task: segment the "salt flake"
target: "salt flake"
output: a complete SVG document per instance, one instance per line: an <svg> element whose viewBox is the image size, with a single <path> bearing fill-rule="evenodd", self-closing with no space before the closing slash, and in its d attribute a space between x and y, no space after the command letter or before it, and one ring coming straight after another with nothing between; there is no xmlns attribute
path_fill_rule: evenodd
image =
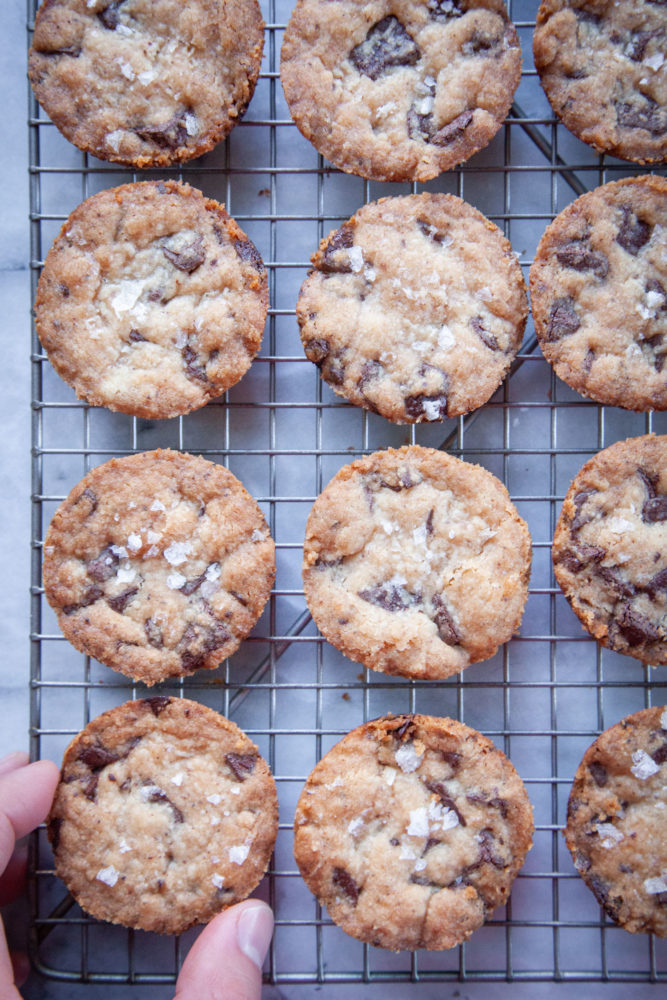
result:
<svg viewBox="0 0 667 1000"><path fill-rule="evenodd" d="M107 867L100 870L96 875L96 879L111 887L115 886L121 873L112 865Z"/></svg>
<svg viewBox="0 0 667 1000"><path fill-rule="evenodd" d="M240 865L245 861L249 853L249 845L237 845L232 847L228 851L230 862Z"/></svg>
<svg viewBox="0 0 667 1000"><path fill-rule="evenodd" d="M354 837L364 825L364 821L362 817L356 817L349 822L347 829L349 833Z"/></svg>
<svg viewBox="0 0 667 1000"><path fill-rule="evenodd" d="M186 582L187 577L176 571L168 575L166 582L169 588L173 590L179 590Z"/></svg>
<svg viewBox="0 0 667 1000"><path fill-rule="evenodd" d="M661 877L651 877L644 880L643 885L646 892L651 895L655 895L667 891L667 877L664 873Z"/></svg>
<svg viewBox="0 0 667 1000"><path fill-rule="evenodd" d="M156 512L162 512L166 510L165 505L159 500L157 499L153 501L150 507L150 510Z"/></svg>
<svg viewBox="0 0 667 1000"><path fill-rule="evenodd" d="M632 758L634 763L631 769L632 774L640 780L646 780L659 771L659 766L655 762L645 751L640 749L633 753Z"/></svg>
<svg viewBox="0 0 667 1000"><path fill-rule="evenodd" d="M404 773L410 773L416 771L422 762L423 754L419 754L415 748L414 743L410 742L403 744L396 752L395 756L396 762Z"/></svg>
<svg viewBox="0 0 667 1000"><path fill-rule="evenodd" d="M347 251L350 265L353 272L358 273L364 268L364 261L362 248L357 246L352 246Z"/></svg>
<svg viewBox="0 0 667 1000"><path fill-rule="evenodd" d="M173 784L180 787L182 784L184 776L183 772L179 772L170 779Z"/></svg>
<svg viewBox="0 0 667 1000"><path fill-rule="evenodd" d="M206 801L214 805L218 805L222 800L222 795L215 793L206 797Z"/></svg>
<svg viewBox="0 0 667 1000"><path fill-rule="evenodd" d="M624 834L611 823L597 823L597 833L602 838L601 846L606 849L610 849L624 839Z"/></svg>
<svg viewBox="0 0 667 1000"><path fill-rule="evenodd" d="M192 544L187 541L182 542L174 542L164 550L164 556L171 565L178 566L187 561L187 559L192 550Z"/></svg>
<svg viewBox="0 0 667 1000"><path fill-rule="evenodd" d="M224 877L217 873L214 873L211 877L212 884L219 889L223 887L224 881Z"/></svg>

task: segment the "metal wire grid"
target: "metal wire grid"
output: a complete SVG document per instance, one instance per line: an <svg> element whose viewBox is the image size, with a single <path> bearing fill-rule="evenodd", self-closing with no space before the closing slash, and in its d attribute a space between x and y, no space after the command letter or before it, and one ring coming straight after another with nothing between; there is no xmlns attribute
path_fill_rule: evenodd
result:
<svg viewBox="0 0 667 1000"><path fill-rule="evenodd" d="M573 869L560 837L569 786L581 753L599 731L633 710L665 700L665 682L641 665L602 649L584 635L553 582L549 560L550 539L571 475L597 450L625 436L667 429L664 415L641 415L595 406L560 384L542 358L530 329L507 382L482 410L443 425L400 428L339 401L319 379L300 351L295 319L295 295L318 239L367 201L384 194L417 191L418 185L378 185L332 171L301 139L286 112L279 85L279 43L291 5L267 0L265 61L250 112L222 147L195 164L160 173L188 180L224 202L261 250L271 278L269 319L262 352L241 384L199 413L160 423L99 411L78 402L53 374L32 328L33 462L31 675L32 755L59 758L72 736L99 712L144 691L74 651L60 635L41 588L41 543L52 513L74 483L94 465L112 456L165 445L199 453L230 466L261 503L277 543L278 579L266 615L235 657L217 671L162 685L165 691L196 698L234 718L253 737L271 764L279 790L281 821L274 863L261 890L276 911L276 931L264 978L274 984L513 980L667 981L666 943L629 935L608 923ZM450 952L392 955L358 943L337 929L301 883L291 853L291 816L305 776L321 755L351 727L387 711L422 711L453 716L488 733L511 757L528 786L536 816L535 844L508 904L466 944ZM358 669L320 639L304 606L299 574L303 522L316 495L343 463L375 448L411 442L435 446L488 467L502 478L533 533L533 580L521 634L493 658L442 684L411 682ZM509 7L522 40L526 71L512 115L488 152L423 187L465 196L503 227L514 246L534 248L543 228L575 195L615 177L634 174L626 164L593 155L551 118L530 64L530 42L538 0L515 0ZM55 877L43 829L35 840L31 878L33 962L44 975L70 983L173 983L192 934L172 940L99 924L81 912ZM30 95L30 214L33 294L51 240L72 208L95 191L141 177L80 154L60 138ZM33 28L36 0L28 0L28 35ZM528 268L532 252L522 250L520 262Z"/></svg>

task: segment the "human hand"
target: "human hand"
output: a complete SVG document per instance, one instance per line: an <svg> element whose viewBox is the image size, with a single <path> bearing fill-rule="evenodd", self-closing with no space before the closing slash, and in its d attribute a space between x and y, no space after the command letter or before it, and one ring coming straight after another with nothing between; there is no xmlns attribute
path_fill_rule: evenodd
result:
<svg viewBox="0 0 667 1000"><path fill-rule="evenodd" d="M27 853L24 845L16 846L16 841L28 834L45 818L50 807L58 779L58 769L51 761L40 761L28 765L28 754L17 752L0 759L0 905L7 903L20 894L25 877ZM0 920L0 1000L21 1000L15 984L20 985L27 977L29 969L26 955L16 953L10 957L2 924Z"/></svg>
<svg viewBox="0 0 667 1000"><path fill-rule="evenodd" d="M174 1000L260 1000L261 988L261 969L273 932L273 915L266 903L253 899L235 905L214 918L202 932L187 956L177 981Z"/></svg>

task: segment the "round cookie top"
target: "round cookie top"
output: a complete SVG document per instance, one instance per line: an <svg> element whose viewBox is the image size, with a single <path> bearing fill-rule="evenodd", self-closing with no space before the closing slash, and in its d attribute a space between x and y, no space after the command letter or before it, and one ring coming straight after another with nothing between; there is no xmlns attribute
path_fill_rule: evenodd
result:
<svg viewBox="0 0 667 1000"><path fill-rule="evenodd" d="M45 594L67 639L77 648L114 669L150 685L170 677L186 676L201 668L214 668L234 651L256 623L269 596L275 573L274 544L260 508L232 473L225 468L196 456L161 450L114 459L92 470L71 492L58 509L45 536L43 573Z"/></svg>
<svg viewBox="0 0 667 1000"><path fill-rule="evenodd" d="M423 679L442 679L494 654L500 645L508 640L519 626L527 596L531 551L529 530L515 509L503 484L487 470L432 449L413 446L374 453L342 468L316 500L306 524L303 577L306 601L315 621L325 638L349 657L376 671Z"/></svg>
<svg viewBox="0 0 667 1000"><path fill-rule="evenodd" d="M487 401L504 377L520 345L528 311L527 296L521 270L508 241L481 213L454 195L424 194L384 199L364 206L346 223L323 240L299 295L297 314L306 355L320 367L322 376L340 396L398 423L440 420L466 413Z"/></svg>
<svg viewBox="0 0 667 1000"><path fill-rule="evenodd" d="M44 0L37 14L32 47L29 56L29 77L38 101L64 136L82 150L103 159L141 168L163 166L191 159L208 151L228 134L244 112L252 96L260 69L264 26L257 0L142 0Z"/></svg>
<svg viewBox="0 0 667 1000"><path fill-rule="evenodd" d="M542 237L530 275L532 306L536 332L543 351L559 377L579 392L599 402L638 411L667 410L667 179L648 175L609 183L579 197L557 216Z"/></svg>
<svg viewBox="0 0 667 1000"><path fill-rule="evenodd" d="M295 818L294 857L309 888L327 908L332 918L346 933L376 946L400 950L451 948L468 938L506 898L531 844L533 826L531 805L522 781L505 755L480 733L456 721L422 715L406 715L379 719L354 729L329 751L310 774L298 803Z"/></svg>
<svg viewBox="0 0 667 1000"><path fill-rule="evenodd" d="M186 413L219 396L243 377L259 348L268 306L267 278L262 259L253 244L220 204L204 197L200 191L175 181L135 183L100 192L78 206L63 226L46 259L35 302L37 332L55 370L87 402L145 418L167 418Z"/></svg>
<svg viewBox="0 0 667 1000"><path fill-rule="evenodd" d="M278 831L277 791L269 768L250 739L232 722L211 709L187 699L156 697L125 703L97 717L68 745L47 826L58 874L82 908L94 917L134 928L168 934L180 933L195 924L208 922L219 911L247 897L265 873Z"/></svg>
<svg viewBox="0 0 667 1000"><path fill-rule="evenodd" d="M655 437L648 435L619 442L598 453L579 471L568 490L556 528L552 553L556 579L584 627L603 645L652 665L667 664L667 435Z"/></svg>
<svg viewBox="0 0 667 1000"><path fill-rule="evenodd" d="M326 158L343 170L377 180L426 180L466 159L489 143L506 117L520 79L521 53L517 34L502 0L311 0L298 0L285 33L281 56L281 78L290 112L300 130Z"/></svg>
<svg viewBox="0 0 667 1000"><path fill-rule="evenodd" d="M576 773L569 799L566 840L577 870L608 915L619 925L632 933L645 932L667 938L667 840L665 836L667 801L667 707L654 707L635 713L603 732L586 752Z"/></svg>
<svg viewBox="0 0 667 1000"><path fill-rule="evenodd" d="M667 155L667 80L664 0L542 0L533 39L534 60L544 89L553 109L568 129L599 152L644 164L664 161Z"/></svg>

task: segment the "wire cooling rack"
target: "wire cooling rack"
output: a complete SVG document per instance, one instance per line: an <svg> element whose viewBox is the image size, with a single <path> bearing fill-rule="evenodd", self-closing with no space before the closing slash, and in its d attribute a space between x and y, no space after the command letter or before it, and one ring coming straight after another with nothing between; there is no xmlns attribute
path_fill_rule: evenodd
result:
<svg viewBox="0 0 667 1000"><path fill-rule="evenodd" d="M631 711L666 701L664 674L599 647L581 629L553 580L549 545L564 494L574 473L595 451L629 435L667 431L666 414L642 415L590 404L555 378L538 349L531 324L510 376L488 405L465 418L405 429L339 401L302 354L295 316L296 294L319 239L370 199L424 189L453 192L469 200L505 230L526 273L545 225L575 196L607 180L637 174L628 164L598 156L555 122L532 67L531 42L538 0L515 0L509 6L524 48L524 73L511 116L487 151L424 186L368 182L330 169L291 124L279 81L279 46L291 7L289 0L265 0L266 44L260 83L245 119L222 146L190 166L139 175L82 155L62 138L30 97L31 262L33 293L43 259L66 216L80 201L99 190L149 176L182 177L225 203L262 252L270 277L270 312L262 349L249 374L221 400L183 418L151 422L86 406L52 372L33 331L33 490L31 726L33 755L60 760L68 742L95 714L145 691L78 653L63 639L41 589L41 548L44 532L59 502L89 469L115 455L163 446L199 453L229 466L262 505L277 544L278 579L266 612L238 653L217 670L161 686L163 691L191 696L229 715L250 734L270 762L279 790L281 822L273 864L259 891L276 910L276 931L266 968L266 981L284 986L284 996L299 996L298 984L502 980L667 982L667 942L628 934L608 922L574 870L561 835L569 787L580 757L598 732ZM386 712L420 711L453 716L486 733L509 755L526 783L535 810L536 840L508 904L464 945L451 951L392 954L354 942L333 925L300 880L293 858L291 828L295 803L307 774L322 754L352 727ZM530 594L520 634L492 658L443 683L411 682L360 669L323 641L309 618L301 590L300 563L305 520L315 496L343 464L374 449L414 442L441 448L488 468L504 481L534 537L534 558ZM31 880L33 961L41 974L76 983L173 983L193 934L174 940L101 924L81 913L55 875L43 829L35 842ZM35 0L28 0L28 36L34 20Z"/></svg>

